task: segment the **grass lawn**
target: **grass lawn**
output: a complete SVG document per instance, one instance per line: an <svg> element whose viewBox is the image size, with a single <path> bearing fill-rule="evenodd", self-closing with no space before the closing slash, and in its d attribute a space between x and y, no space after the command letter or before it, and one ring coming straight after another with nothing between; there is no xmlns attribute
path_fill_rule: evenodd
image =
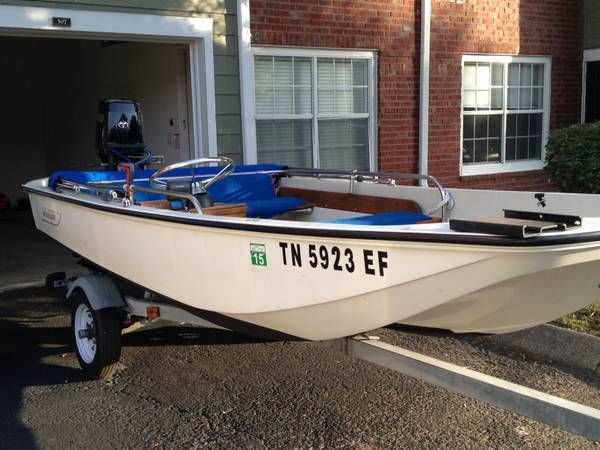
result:
<svg viewBox="0 0 600 450"><path fill-rule="evenodd" d="M555 325L576 331L591 334L600 337L600 302L598 302L585 308L556 320L550 323Z"/></svg>

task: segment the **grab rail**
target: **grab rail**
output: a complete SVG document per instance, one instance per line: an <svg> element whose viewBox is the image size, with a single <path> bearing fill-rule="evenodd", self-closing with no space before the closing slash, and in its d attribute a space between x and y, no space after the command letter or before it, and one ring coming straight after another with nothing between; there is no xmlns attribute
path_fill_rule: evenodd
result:
<svg viewBox="0 0 600 450"><path fill-rule="evenodd" d="M395 179L417 180L425 180L434 184L440 194L441 200L431 209L426 212L426 215L430 215L442 209L442 219L444 215L443 208L452 209L454 206L454 200L451 194L444 188L442 184L436 177L429 175L399 173L387 172L372 172L355 170L349 171L329 169L290 168L281 172L291 176L295 175L316 178L349 179L350 185L350 193L354 192L354 183L366 179L377 182L381 182L379 178L386 178L388 184L396 185Z"/></svg>
<svg viewBox="0 0 600 450"><path fill-rule="evenodd" d="M75 182L66 179L62 179L55 184L57 188L63 188L71 190L76 193L80 193L82 187L92 191L107 191L110 196L109 200L118 200L117 192L122 192L124 195L127 191L126 185L111 183L87 183ZM185 199L189 200L194 206L198 214L203 215L202 208L199 202L192 194L182 192L142 187L142 186L131 185L129 188L132 193L139 192L145 192ZM126 197L123 196L124 206L130 206L125 203Z"/></svg>
<svg viewBox="0 0 600 450"><path fill-rule="evenodd" d="M215 175L210 176L209 180L203 180L199 182L198 192L193 193L205 193L208 187L232 173L235 169L234 161L230 158L221 156L221 157L200 158L171 164L158 170L149 177L151 187L152 186L157 186L161 188L166 188L167 184L161 181L160 177L169 172L178 169L190 167L192 168L191 176L193 185L195 183L195 175L192 167L203 164L224 162L227 165Z"/></svg>

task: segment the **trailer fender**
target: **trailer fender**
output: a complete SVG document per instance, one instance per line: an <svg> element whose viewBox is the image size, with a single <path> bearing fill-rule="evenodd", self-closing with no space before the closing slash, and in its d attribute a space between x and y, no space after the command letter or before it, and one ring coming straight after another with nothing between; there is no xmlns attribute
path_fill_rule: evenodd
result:
<svg viewBox="0 0 600 450"><path fill-rule="evenodd" d="M90 275L79 277L69 284L66 297L68 301L72 293L78 289L82 290L88 299L91 307L95 310L99 310L109 308L121 308L126 306L121 294L114 283L109 277L101 275Z"/></svg>

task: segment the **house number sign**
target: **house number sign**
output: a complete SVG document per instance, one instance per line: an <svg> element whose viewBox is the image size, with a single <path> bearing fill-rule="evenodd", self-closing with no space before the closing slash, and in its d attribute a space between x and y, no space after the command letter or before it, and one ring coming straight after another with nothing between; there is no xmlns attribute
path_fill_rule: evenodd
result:
<svg viewBox="0 0 600 450"><path fill-rule="evenodd" d="M71 18L67 17L53 17L52 20L52 25L56 27L63 27L68 28L66 27L71 27Z"/></svg>

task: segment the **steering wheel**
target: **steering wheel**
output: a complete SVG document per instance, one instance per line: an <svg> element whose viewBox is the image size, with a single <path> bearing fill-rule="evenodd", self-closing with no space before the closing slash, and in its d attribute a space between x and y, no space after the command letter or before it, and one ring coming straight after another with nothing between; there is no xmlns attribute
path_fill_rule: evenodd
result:
<svg viewBox="0 0 600 450"><path fill-rule="evenodd" d="M227 176L234 171L235 167L234 161L227 157L212 157L210 158L202 158L184 161L172 164L158 170L150 176L150 184L152 188L159 189L166 189L167 185L165 181L159 180L160 177L172 170L189 167L195 167L199 165L211 163L226 163L226 166L222 170L212 177L208 179L200 181L196 183L193 171L192 172L192 188L195 192L191 194L205 193L208 187Z"/></svg>

